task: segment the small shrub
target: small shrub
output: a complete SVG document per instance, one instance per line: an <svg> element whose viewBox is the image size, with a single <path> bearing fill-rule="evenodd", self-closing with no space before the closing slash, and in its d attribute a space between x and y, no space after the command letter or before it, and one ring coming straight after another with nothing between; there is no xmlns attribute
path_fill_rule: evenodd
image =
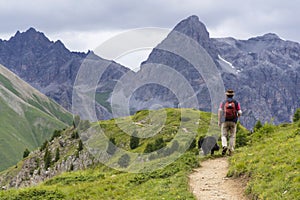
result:
<svg viewBox="0 0 300 200"><path fill-rule="evenodd" d="M274 133L275 129L275 126L269 123L265 123L263 127L262 127L258 130L253 133L252 135L252 139L257 140L258 140L273 133Z"/></svg>
<svg viewBox="0 0 300 200"><path fill-rule="evenodd" d="M166 146L166 144L163 139L164 138L160 138L156 139L154 143L149 143L147 144L145 149L144 152L145 153L149 153L160 149Z"/></svg>
<svg viewBox="0 0 300 200"><path fill-rule="evenodd" d="M48 146L48 141L46 139L40 148L40 152L41 151L45 150Z"/></svg>
<svg viewBox="0 0 300 200"><path fill-rule="evenodd" d="M51 152L49 150L47 146L44 156L44 168L45 170L49 169L47 168L51 166L51 162L52 158Z"/></svg>
<svg viewBox="0 0 300 200"><path fill-rule="evenodd" d="M74 139L78 139L79 137L78 131L73 131L71 135L71 138Z"/></svg>
<svg viewBox="0 0 300 200"><path fill-rule="evenodd" d="M30 151L26 148L23 153L23 158L29 157L28 156L30 153Z"/></svg>
<svg viewBox="0 0 300 200"><path fill-rule="evenodd" d="M263 127L263 126L260 120L258 120L255 125L254 127L254 131L258 131L259 129Z"/></svg>
<svg viewBox="0 0 300 200"><path fill-rule="evenodd" d="M60 152L59 148L56 148L55 158L55 162L57 162L60 158Z"/></svg>
<svg viewBox="0 0 300 200"><path fill-rule="evenodd" d="M83 144L81 140L79 140L78 145L78 150L77 148L78 152L79 152L83 150Z"/></svg>
<svg viewBox="0 0 300 200"><path fill-rule="evenodd" d="M80 116L76 115L75 117L74 115L73 123L73 127L76 128L77 128L80 122Z"/></svg>
<svg viewBox="0 0 300 200"><path fill-rule="evenodd" d="M139 137L138 139L137 134L135 131L130 138L130 149L134 149L138 147L139 145Z"/></svg>
<svg viewBox="0 0 300 200"><path fill-rule="evenodd" d="M150 153L154 151L154 148L152 143L148 143L146 146L146 149L145 147L144 153Z"/></svg>
<svg viewBox="0 0 300 200"><path fill-rule="evenodd" d="M78 149L75 153L75 157L76 159L79 158L79 153Z"/></svg>
<svg viewBox="0 0 300 200"><path fill-rule="evenodd" d="M73 162L70 166L70 167L69 171L73 171L74 169L74 167Z"/></svg>
<svg viewBox="0 0 300 200"><path fill-rule="evenodd" d="M164 142L163 138L159 138L155 140L154 147L154 151L157 150L158 150L166 146L165 142Z"/></svg>
<svg viewBox="0 0 300 200"><path fill-rule="evenodd" d="M52 137L51 137L50 141L54 140L56 137L60 137L61 136L61 132L63 131L59 130L55 130L53 133Z"/></svg>
<svg viewBox="0 0 300 200"><path fill-rule="evenodd" d="M300 108L298 108L294 114L293 118L293 122L296 122L300 120Z"/></svg>
<svg viewBox="0 0 300 200"><path fill-rule="evenodd" d="M246 146L248 143L250 132L245 129L241 127L240 122L237 123L236 139L236 145L237 149L239 147Z"/></svg>
<svg viewBox="0 0 300 200"><path fill-rule="evenodd" d="M51 191L40 189L29 189L31 190L27 190L19 192L16 196L14 195L12 195L16 197L11 199L15 199L34 200L38 200L42 199L44 200L57 199L65 199L65 195L58 191Z"/></svg>

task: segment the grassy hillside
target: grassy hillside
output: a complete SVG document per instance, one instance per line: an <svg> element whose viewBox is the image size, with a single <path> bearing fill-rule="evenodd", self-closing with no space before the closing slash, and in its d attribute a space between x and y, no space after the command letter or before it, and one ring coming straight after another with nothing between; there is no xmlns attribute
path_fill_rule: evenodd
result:
<svg viewBox="0 0 300 200"><path fill-rule="evenodd" d="M299 199L300 195L300 122L292 124L283 124L278 126L274 126L270 124L265 125L250 136L250 144L242 148L238 149L238 153L230 159L231 166L228 175L231 176L242 176L250 180L249 181L246 192L254 199L273 199L280 200L284 199L288 200L293 199Z"/></svg>
<svg viewBox="0 0 300 200"><path fill-rule="evenodd" d="M73 116L57 104L50 100L9 71L2 66L0 66L0 113L1 111L0 120L0 171L8 167L17 163L22 157L23 153L26 148L32 150L41 145L44 140L49 138L55 129L62 129L70 124Z"/></svg>
<svg viewBox="0 0 300 200"><path fill-rule="evenodd" d="M155 172L144 174L125 173L113 170L103 166L97 166L84 171L68 172L47 181L39 186L30 188L0 192L0 199L20 199L24 200L41 199L87 199L120 199L124 200L143 199L195 199L189 191L187 174L188 175L191 169L198 166L198 161L195 155L195 152L188 152L182 157L164 169Z"/></svg>
<svg viewBox="0 0 300 200"><path fill-rule="evenodd" d="M123 199L184 199L195 199L188 187L188 174L190 174L192 169L199 166L199 156L195 144L191 149L187 151L172 163L163 168L153 171L142 173L131 173L125 172L136 168L132 165L122 166L112 165L124 172L113 169L102 164L96 163L86 170L72 171L63 173L48 180L37 186L17 190L13 189L6 191L0 192L0 199ZM185 130L184 134L190 134L192 123L197 127L195 134L197 138L201 135L205 135L207 131L211 116L210 114L190 109L164 109L155 112L141 111L131 117L123 118L120 122L130 126L129 119L131 118L135 124L140 127L135 134L150 134L151 137L145 137L139 141L139 145L133 149L130 148L130 137L116 125L116 120L99 121L99 124L94 124L94 127L101 127L105 134L109 138L114 138L116 145L129 152L140 153L145 152L148 147L157 143L156 141L163 141L164 145L169 146L179 130ZM167 116L163 128L154 135L150 132L147 132L147 127L155 128L154 121L163 119L163 116ZM117 163L121 156L117 151L107 164ZM149 161L149 167L155 166L157 160L153 158L154 159ZM176 154L183 141L177 138L179 144L173 153ZM156 158L163 160L165 158L158 154L155 154ZM217 129L210 133L220 133ZM144 165L141 161L138 165ZM61 155L63 161L65 156ZM85 146L84 151L89 147Z"/></svg>
<svg viewBox="0 0 300 200"><path fill-rule="evenodd" d="M96 161L88 168L84 170L73 171L73 168L59 175L55 176L36 186L16 190L12 189L0 192L0 199L101 199L195 199L189 189L187 176L191 173L192 169L199 166L200 158L195 146L164 168L143 173L130 173L126 172L136 168L132 164L126 165L118 162L123 155L117 151L106 164L114 167L114 169ZM295 199L299 198L300 179L299 170L300 123L276 125L267 124L250 135L243 127L239 126L237 141L239 147L230 159L230 169L227 176L240 176L249 181L246 192L254 199ZM100 126L107 138L114 138L115 144L128 152L141 153L145 152L149 146L155 145L158 140L162 141L167 146L171 144L179 130L187 130L186 134L189 134L192 119L197 119L197 129L196 137L206 134L211 114L189 109L164 109L155 112L141 111L132 116L117 120L101 121L93 125L94 129ZM124 132L129 127L134 124L140 127L135 134L151 135L151 137L141 138L137 147L131 150L130 136ZM162 129L156 134L147 131L147 127L155 128L156 120L162 120L163 116L167 116ZM75 150L65 155L61 154L61 161L71 160L67 156L74 158ZM83 152L97 144L103 143L94 139L95 143L85 143ZM155 160L151 161L151 157L148 168L156 165ZM72 134L77 130L67 129L65 133ZM214 128L211 133L219 134L219 128ZM115 124L123 122L122 130ZM163 159L159 154L155 154L155 158ZM105 151L109 150L109 145L105 144ZM213 120L213 126L216 127L216 121ZM24 160L17 165L22 165ZM62 141L61 136L57 140ZM75 159L73 163L79 163ZM129 159L133 158L130 154ZM130 119L134 121L129 123ZM179 148L181 143L179 140Z"/></svg>

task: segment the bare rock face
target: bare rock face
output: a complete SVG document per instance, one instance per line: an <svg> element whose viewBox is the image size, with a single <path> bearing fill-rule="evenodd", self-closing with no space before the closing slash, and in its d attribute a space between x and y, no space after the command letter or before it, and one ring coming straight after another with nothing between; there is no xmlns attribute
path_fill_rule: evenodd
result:
<svg viewBox="0 0 300 200"><path fill-rule="evenodd" d="M289 122L294 112L300 105L300 92L299 88L300 84L300 44L295 42L287 41L281 39L276 35L271 33L245 40L237 40L233 38L210 38L205 26L196 16L191 16L178 24L173 30L184 34L198 42L207 52L213 60L221 75L224 83L225 89L230 88L234 89L236 93L235 97L241 104L244 114L241 120L242 124L251 130L257 120L266 121L274 121L274 123ZM143 64L144 68L149 67L145 64L153 63L166 65L176 70L183 75L193 88L198 99L200 110L210 110L210 95L203 78L186 60L179 56L157 48L154 48L149 57ZM146 96L152 96L152 101L167 100L164 105L176 105L176 99L172 93L166 89L155 85L148 86L148 89L153 93ZM137 92L134 97L141 102L145 102L145 97L142 92ZM136 110L147 108L148 105L135 103L141 106L136 108ZM162 43L170 39L169 35ZM180 43L177 47L180 48Z"/></svg>
<svg viewBox="0 0 300 200"><path fill-rule="evenodd" d="M210 38L209 33L204 25L197 16L191 16L178 23L162 43L170 41L171 32L179 32L191 38L204 48L215 64L223 80L225 89L230 88L236 91L236 99L241 103L244 114L240 122L250 130L258 119L264 122L273 119L275 123L289 122L296 108L300 107L299 72L300 74L300 47L299 43L283 40L275 34L271 33L245 40L239 40L232 38ZM23 33L18 32L9 41L0 41L0 62L33 86L66 108L71 110L73 84L80 66L87 55L86 53L70 52L60 41L52 42L43 34L31 28ZM147 60L142 63L140 71L136 73L137 77L147 76L147 64L161 64L171 67L181 74L189 83L195 92L199 103L198 108L205 111L211 111L210 94L204 79L187 60L171 52L162 50L157 47L153 49ZM151 109L158 104L162 107L178 107L179 102L176 96L170 89L157 84L148 84L139 87L132 95L129 104L131 113L143 109ZM112 117L111 108L107 106L117 81L130 70L112 61L107 70L100 79L97 88L97 95L107 98L97 102L95 107L99 119L107 119ZM174 40L174 44L181 48L181 44L177 44ZM94 55L95 59L102 59ZM165 79L172 79L172 77L165 77Z"/></svg>
<svg viewBox="0 0 300 200"><path fill-rule="evenodd" d="M94 158L84 146L79 150L79 144L80 138L74 136L77 130L72 128L69 128L60 136L53 139L45 146L33 152L31 152L29 156L15 166L15 169L9 170L3 173L0 177L0 186L6 189L11 188L15 188L26 187L36 185L50 178L60 174L63 172L73 171L85 169L94 164ZM47 154L46 152L50 153L50 161L46 168L45 154ZM59 151L58 156L57 155L57 151Z"/></svg>
<svg viewBox="0 0 300 200"><path fill-rule="evenodd" d="M72 52L67 49L61 41L52 42L43 33L36 31L33 27L24 32L20 33L19 31L7 41L0 40L0 63L2 64L15 73L21 78L30 84L41 92L54 100L68 110L71 111L73 85L80 67L82 63L89 54L93 54L93 52L84 53L76 52ZM112 62L99 83L98 94L110 92L114 85L116 80L120 78L128 69L116 63ZM100 119L106 119L111 117L111 115L107 109L99 104L97 107ZM94 59L101 60L102 59L94 55Z"/></svg>
<svg viewBox="0 0 300 200"><path fill-rule="evenodd" d="M300 104L299 98L300 94L299 88L300 84L300 45L295 42L281 40L277 35L269 33L262 36L245 40L236 40L232 38L214 39L214 43L219 50L220 56L230 63L234 66L235 73L231 73L234 79L228 77L228 72L223 72L223 77L227 77L224 81L227 86L235 88L237 96L245 110L245 116L243 121L248 128L252 128L256 120L269 121L274 117L274 122L277 123L291 121L291 117Z"/></svg>

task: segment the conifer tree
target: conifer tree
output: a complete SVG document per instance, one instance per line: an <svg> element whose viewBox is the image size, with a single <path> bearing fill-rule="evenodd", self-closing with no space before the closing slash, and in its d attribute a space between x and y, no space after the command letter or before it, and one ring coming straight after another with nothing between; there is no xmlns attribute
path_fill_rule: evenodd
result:
<svg viewBox="0 0 300 200"><path fill-rule="evenodd" d="M30 153L30 151L26 148L24 152L23 153L23 158L29 157L28 156Z"/></svg>

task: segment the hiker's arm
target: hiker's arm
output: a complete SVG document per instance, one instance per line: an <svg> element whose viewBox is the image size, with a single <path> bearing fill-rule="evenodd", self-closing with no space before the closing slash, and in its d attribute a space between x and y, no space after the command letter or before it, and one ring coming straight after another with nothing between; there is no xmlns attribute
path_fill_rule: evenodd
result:
<svg viewBox="0 0 300 200"><path fill-rule="evenodd" d="M237 108L238 112L238 116L239 118L242 114L242 111L239 103L238 102L238 107Z"/></svg>
<svg viewBox="0 0 300 200"><path fill-rule="evenodd" d="M218 124L219 128L221 125L221 120L222 110L223 109L219 108L218 113Z"/></svg>

